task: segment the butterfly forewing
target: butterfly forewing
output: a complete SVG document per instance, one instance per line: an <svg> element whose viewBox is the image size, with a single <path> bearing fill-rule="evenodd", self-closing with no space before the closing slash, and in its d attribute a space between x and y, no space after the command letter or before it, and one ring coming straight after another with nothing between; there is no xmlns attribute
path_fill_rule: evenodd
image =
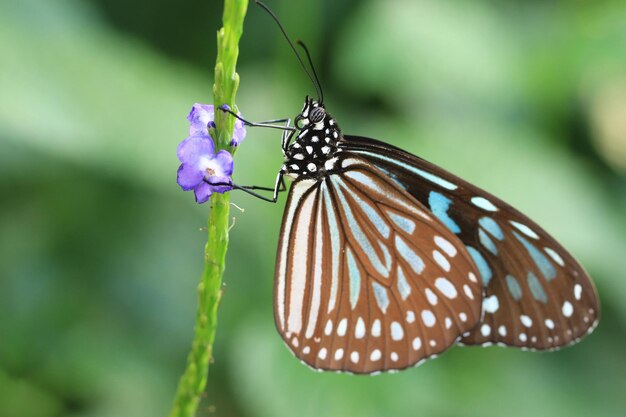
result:
<svg viewBox="0 0 626 417"><path fill-rule="evenodd" d="M496 343L534 349L552 349L575 342L595 328L599 317L599 302L592 282L584 270L564 248L535 223L515 209L488 193L430 163L384 143L364 138L349 137L340 145L345 152L365 158L391 178L398 185L422 203L463 242L479 270L485 289L483 305L484 319L461 340L465 344L485 344Z"/></svg>
<svg viewBox="0 0 626 417"><path fill-rule="evenodd" d="M364 373L405 368L443 351L457 341L461 334L475 327L481 315L482 289L477 270L462 242L419 202L379 170L359 157L349 157L340 161L340 169L319 179L299 179L292 184L283 222L278 255L275 285L275 315L277 327L288 346L299 358L313 368Z"/></svg>

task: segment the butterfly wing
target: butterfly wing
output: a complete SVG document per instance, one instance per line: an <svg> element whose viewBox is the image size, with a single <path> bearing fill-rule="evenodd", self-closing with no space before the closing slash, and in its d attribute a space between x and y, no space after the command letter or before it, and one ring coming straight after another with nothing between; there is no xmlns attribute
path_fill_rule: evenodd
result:
<svg viewBox="0 0 626 417"><path fill-rule="evenodd" d="M342 169L319 180L299 179L292 184L283 220L277 260L274 295L276 325L285 342L298 358L315 369L363 373L406 368L443 351L456 342L462 333L469 331L480 319L482 289L477 270L461 241L420 203L381 172L361 158L348 158L340 161Z"/></svg>
<svg viewBox="0 0 626 417"><path fill-rule="evenodd" d="M483 305L484 319L460 341L464 344L487 344L495 343L533 349L553 349L576 342L592 331L599 319L599 300L592 281L582 267L557 241L530 219L496 197L428 162L382 142L360 137L346 137L341 146L346 152L363 157L392 178L395 182L423 204L463 241L479 270L485 289Z"/></svg>

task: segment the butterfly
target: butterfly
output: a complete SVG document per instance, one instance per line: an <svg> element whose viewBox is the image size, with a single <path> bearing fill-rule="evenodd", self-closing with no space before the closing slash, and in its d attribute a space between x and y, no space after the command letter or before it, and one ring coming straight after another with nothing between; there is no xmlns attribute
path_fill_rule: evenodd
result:
<svg viewBox="0 0 626 417"><path fill-rule="evenodd" d="M315 68L311 65L319 99L307 97L293 127L285 127L282 144L285 159L276 182L274 201L285 176L292 178L279 237L274 287L274 311L276 326L286 345L302 362L315 369L367 374L404 369L434 358L455 344L488 346L494 344L533 350L552 350L578 342L595 328L599 319L599 299L592 280L579 263L557 241L532 220L498 198L431 163L379 140L344 134L323 103L323 96Z"/></svg>

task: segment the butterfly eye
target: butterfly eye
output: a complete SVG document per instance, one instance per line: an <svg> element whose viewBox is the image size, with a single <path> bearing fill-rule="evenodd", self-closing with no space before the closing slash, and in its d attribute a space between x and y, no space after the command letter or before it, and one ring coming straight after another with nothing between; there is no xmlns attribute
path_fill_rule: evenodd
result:
<svg viewBox="0 0 626 417"><path fill-rule="evenodd" d="M316 108L313 108L310 114L309 119L311 123L317 123L321 122L324 118L325 116L325 112L323 108L319 107L314 107Z"/></svg>
<svg viewBox="0 0 626 417"><path fill-rule="evenodd" d="M309 124L309 120L307 118L299 116L295 121L295 124L298 129L303 129Z"/></svg>

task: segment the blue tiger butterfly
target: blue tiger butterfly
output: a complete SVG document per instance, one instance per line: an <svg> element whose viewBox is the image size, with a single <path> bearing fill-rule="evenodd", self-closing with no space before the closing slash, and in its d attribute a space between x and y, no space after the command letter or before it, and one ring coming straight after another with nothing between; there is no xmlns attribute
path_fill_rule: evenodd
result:
<svg viewBox="0 0 626 417"><path fill-rule="evenodd" d="M245 123L284 129L282 145L285 160L277 178L273 201L284 186L284 176L293 178L282 222L277 256L274 289L274 310L277 329L291 351L313 369L367 374L408 368L438 355L455 344L488 346L493 344L536 350L554 350L577 342L595 328L599 319L599 300L591 279L578 262L540 226L500 199L431 163L384 142L344 134L334 118L326 110L320 85L308 51L301 42L312 70L312 77L275 15L262 3L256 2L273 16L318 91L318 100L307 97L294 126Z"/></svg>

